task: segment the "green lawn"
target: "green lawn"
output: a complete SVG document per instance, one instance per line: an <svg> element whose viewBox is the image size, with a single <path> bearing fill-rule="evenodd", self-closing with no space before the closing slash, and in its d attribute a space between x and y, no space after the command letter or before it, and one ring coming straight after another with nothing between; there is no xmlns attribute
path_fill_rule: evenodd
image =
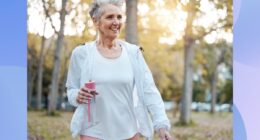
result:
<svg viewBox="0 0 260 140"><path fill-rule="evenodd" d="M188 127L177 126L173 126L171 132L177 140L233 140L232 134L233 135L232 129L233 123L232 119L233 115L230 113L216 113L215 115L211 115L208 113L200 113L192 112L192 119L194 124ZM50 117L45 115L45 112L33 111L28 111L28 133L31 138L30 140L73 140L71 136L69 128L70 120L72 116L72 112L59 112L60 116ZM175 124L178 120L178 116L173 118L171 112L167 112L172 124ZM155 134L155 140L159 140L158 136Z"/></svg>

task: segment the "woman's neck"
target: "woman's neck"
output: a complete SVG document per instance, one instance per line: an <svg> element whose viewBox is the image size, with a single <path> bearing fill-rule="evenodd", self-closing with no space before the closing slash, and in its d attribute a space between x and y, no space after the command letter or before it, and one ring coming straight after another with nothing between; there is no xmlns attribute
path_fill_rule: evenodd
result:
<svg viewBox="0 0 260 140"><path fill-rule="evenodd" d="M98 38L97 42L99 46L99 47L103 47L109 49L114 48L112 47L116 47L116 39L110 40L112 39L105 38L99 37L101 38Z"/></svg>

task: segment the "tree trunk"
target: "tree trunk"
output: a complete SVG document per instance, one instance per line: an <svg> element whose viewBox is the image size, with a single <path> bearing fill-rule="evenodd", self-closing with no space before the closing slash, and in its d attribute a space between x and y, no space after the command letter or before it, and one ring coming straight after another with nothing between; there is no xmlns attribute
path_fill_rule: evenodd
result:
<svg viewBox="0 0 260 140"><path fill-rule="evenodd" d="M65 94L66 96L66 85L67 77L68 69L67 64L69 60L70 56L70 52L72 52L67 50L69 49L65 49L64 53L65 53L64 68L64 74L62 75L64 75L62 83L61 94L61 103L65 102L64 97ZM61 106L62 110L63 108L62 107L62 103Z"/></svg>
<svg viewBox="0 0 260 140"><path fill-rule="evenodd" d="M43 51L44 52L45 43L46 39L44 36L45 31L46 23L44 25L43 34L41 42L40 55L38 61L39 59L38 64L38 71L37 86L37 108L39 111L42 107L41 103L42 99L42 81L43 69L44 55Z"/></svg>
<svg viewBox="0 0 260 140"><path fill-rule="evenodd" d="M38 63L38 71L37 88L37 110L42 109L42 90L43 92L42 87L43 86L42 83L43 79L44 67L45 57L51 47L50 46L51 43L53 39L53 37L52 37L49 39L44 38L44 36L42 36L42 42L40 51L40 55ZM45 49L43 48L46 48L47 47L46 51L44 51Z"/></svg>
<svg viewBox="0 0 260 140"><path fill-rule="evenodd" d="M64 36L64 31L65 21L66 9L65 11L67 0L62 0L62 8L60 14L61 15L60 22L61 20L60 29L58 35L56 47L54 61L54 66L52 74L51 88L51 92L48 98L49 100L48 110L48 114L52 114L55 112L57 103L58 89L59 85L58 85L60 66L60 61L62 45L63 40Z"/></svg>
<svg viewBox="0 0 260 140"><path fill-rule="evenodd" d="M184 125L186 125L190 123L191 112L191 108L193 84L193 67L192 63L193 59L193 49L192 47L194 44L193 34L192 29L192 25L194 17L195 9L194 5L195 6L192 2L189 2L186 6L188 16L186 22L187 23L186 26L184 38L184 43L185 41L184 48L184 74L183 91L181 101L181 108L180 123Z"/></svg>
<svg viewBox="0 0 260 140"><path fill-rule="evenodd" d="M36 73L33 69L33 64L34 66L33 62L34 64L33 60L29 60L28 63L28 89L27 93L28 91L27 103L27 107L30 108L31 108L31 102L33 89L34 83L34 81L36 77Z"/></svg>
<svg viewBox="0 0 260 140"><path fill-rule="evenodd" d="M210 89L212 97L211 100L211 104L210 113L213 114L214 114L216 110L215 109L216 104L217 100L217 91L218 75L218 68L221 63L224 62L226 52L226 48L224 47L222 47L220 51L220 55L216 57L216 65L214 66L215 68L213 70L212 74L210 78Z"/></svg>
<svg viewBox="0 0 260 140"><path fill-rule="evenodd" d="M28 80L28 88L27 95L28 93L27 102L27 107L30 108L31 108L31 103L34 86L34 84L37 72L36 71L36 67L37 63L36 58L37 58L35 48L28 48L28 76L27 74Z"/></svg>
<svg viewBox="0 0 260 140"><path fill-rule="evenodd" d="M212 98L211 99L211 108L210 113L213 114L215 113L215 109L217 97L217 89L218 73L218 68L221 63L224 62L225 57L224 57L226 53L226 48L224 48L222 47L221 51L220 56L216 57L216 61L217 60L215 67L214 65L215 69L214 67L212 74L210 78L210 85Z"/></svg>
<svg viewBox="0 0 260 140"><path fill-rule="evenodd" d="M217 95L216 91L217 93L216 89L217 91L217 73L218 75L217 69L215 69L211 77L211 82L210 80L211 87L210 85L211 89L211 96L212 94L211 103L211 109L210 111L213 115L215 112L215 107L217 98L216 93Z"/></svg>
<svg viewBox="0 0 260 140"><path fill-rule="evenodd" d="M31 108L31 104L32 94L32 79L33 79L28 73L27 76L27 89L28 87L27 94L27 108ZM29 73L31 73L30 70Z"/></svg>
<svg viewBox="0 0 260 140"><path fill-rule="evenodd" d="M184 54L185 52L184 59L184 75L183 92L181 102L181 109L180 122L185 125L189 124L190 122L191 112L191 108L190 110L192 96L193 84L193 68L192 64L193 56L192 40L186 40L187 43L186 44L184 47Z"/></svg>
<svg viewBox="0 0 260 140"><path fill-rule="evenodd" d="M42 83L43 67L43 47L45 43L45 39L43 35L42 40L42 45L40 50L40 54L38 66L38 71L37 86L37 108L38 110L41 109L42 105L41 107L42 92Z"/></svg>
<svg viewBox="0 0 260 140"><path fill-rule="evenodd" d="M137 5L138 1L136 0L126 0L126 26L125 31L126 35L125 38L127 42L132 43L137 45L138 43L138 36L137 32L138 34L137 23Z"/></svg>

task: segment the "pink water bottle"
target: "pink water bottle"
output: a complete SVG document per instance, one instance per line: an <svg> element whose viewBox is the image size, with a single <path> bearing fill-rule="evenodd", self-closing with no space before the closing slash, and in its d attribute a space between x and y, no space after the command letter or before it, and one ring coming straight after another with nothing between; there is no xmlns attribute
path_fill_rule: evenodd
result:
<svg viewBox="0 0 260 140"><path fill-rule="evenodd" d="M92 94L93 95L95 96L91 99L88 99L87 106L87 119L88 117L87 123L87 127L89 127L96 124L97 123L96 120L96 100L95 102L96 94L95 81L91 81L91 79L89 82L85 83L85 87L87 88L88 92Z"/></svg>

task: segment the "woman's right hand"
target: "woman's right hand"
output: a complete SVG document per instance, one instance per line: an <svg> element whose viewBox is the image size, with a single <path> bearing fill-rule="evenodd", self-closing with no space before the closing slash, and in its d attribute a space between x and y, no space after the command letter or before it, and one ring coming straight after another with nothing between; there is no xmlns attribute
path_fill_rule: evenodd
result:
<svg viewBox="0 0 260 140"><path fill-rule="evenodd" d="M87 104L88 102L88 100L92 99L94 96L98 94L98 93L94 91L94 93L92 90L91 94L86 87L82 87L78 93L77 99L76 99L79 104Z"/></svg>

